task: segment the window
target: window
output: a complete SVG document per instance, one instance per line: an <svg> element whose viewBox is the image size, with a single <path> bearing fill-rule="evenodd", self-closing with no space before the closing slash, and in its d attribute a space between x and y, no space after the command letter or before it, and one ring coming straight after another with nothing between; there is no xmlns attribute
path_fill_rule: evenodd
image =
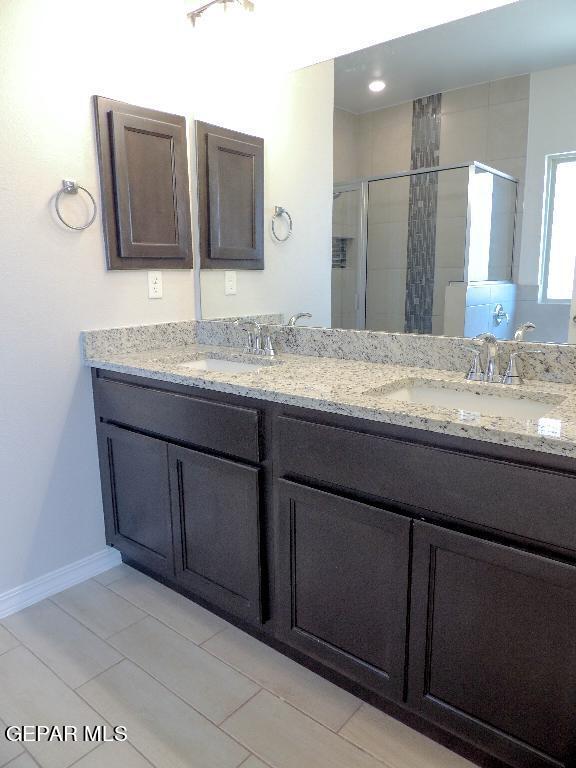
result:
<svg viewBox="0 0 576 768"><path fill-rule="evenodd" d="M557 302L568 303L572 300L576 257L576 239L574 235L574 222L576 211L576 152L547 156L542 246L542 259L540 301L551 303Z"/></svg>

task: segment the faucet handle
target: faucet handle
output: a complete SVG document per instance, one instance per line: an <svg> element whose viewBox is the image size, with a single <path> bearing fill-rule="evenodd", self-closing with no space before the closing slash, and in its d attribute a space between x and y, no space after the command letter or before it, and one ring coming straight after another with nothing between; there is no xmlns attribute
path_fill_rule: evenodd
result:
<svg viewBox="0 0 576 768"><path fill-rule="evenodd" d="M268 329L263 338L263 343L262 350L263 354L268 355L266 356L274 357L276 353L273 344L272 338L270 333Z"/></svg>
<svg viewBox="0 0 576 768"><path fill-rule="evenodd" d="M481 350L473 347L466 347L467 350L473 353L474 357L466 376L467 381L483 381L484 377L484 373L481 361Z"/></svg>
<svg viewBox="0 0 576 768"><path fill-rule="evenodd" d="M529 349L525 350L519 350L511 353L506 370L502 377L501 382L503 384L523 384L523 379L519 372L518 363L518 357L522 354L528 353L537 354L544 354L544 350L538 349Z"/></svg>

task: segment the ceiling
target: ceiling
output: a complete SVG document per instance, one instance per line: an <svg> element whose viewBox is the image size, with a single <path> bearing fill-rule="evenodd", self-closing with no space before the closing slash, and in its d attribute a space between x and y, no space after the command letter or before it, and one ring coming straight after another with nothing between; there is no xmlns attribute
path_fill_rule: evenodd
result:
<svg viewBox="0 0 576 768"><path fill-rule="evenodd" d="M514 76L552 67L576 63L576 0L521 0L519 2L455 21L345 55L335 59L335 106L354 113L371 111L436 93L497 79ZM382 78L388 85L384 91L376 94L369 91L367 83L376 78Z"/></svg>
<svg viewBox="0 0 576 768"><path fill-rule="evenodd" d="M509 0L404 0L400 3L395 0L255 0L254 13L247 13L231 5L226 13L217 6L206 12L194 27L190 26L190 40L194 47L203 46L206 57L202 62L202 68L216 59L233 63L234 70L251 62L254 67L272 72L295 70L381 42L517 1ZM186 10L193 10L205 4L206 0L183 0Z"/></svg>

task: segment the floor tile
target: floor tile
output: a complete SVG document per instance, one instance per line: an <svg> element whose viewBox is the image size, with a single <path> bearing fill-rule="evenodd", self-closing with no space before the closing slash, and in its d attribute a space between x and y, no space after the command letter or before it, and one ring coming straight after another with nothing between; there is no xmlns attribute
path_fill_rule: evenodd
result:
<svg viewBox="0 0 576 768"><path fill-rule="evenodd" d="M1 654L19 645L19 641L4 627L0 624L0 654Z"/></svg>
<svg viewBox="0 0 576 768"><path fill-rule="evenodd" d="M101 745L77 762L73 768L152 768L151 763L147 760L127 742L120 743L109 743Z"/></svg>
<svg viewBox="0 0 576 768"><path fill-rule="evenodd" d="M119 580L112 583L109 588L132 603L198 644L203 642L229 625L223 620L170 589L137 572L133 572Z"/></svg>
<svg viewBox="0 0 576 768"><path fill-rule="evenodd" d="M119 579L131 573L137 573L137 571L126 564L122 563L94 577L94 579L104 586L106 586Z"/></svg>
<svg viewBox="0 0 576 768"><path fill-rule="evenodd" d="M239 768L270 768L268 766L255 756L250 756Z"/></svg>
<svg viewBox="0 0 576 768"><path fill-rule="evenodd" d="M74 689L119 661L121 656L89 630L50 601L45 600L5 619L4 622L11 632L70 686Z"/></svg>
<svg viewBox="0 0 576 768"><path fill-rule="evenodd" d="M104 721L75 692L71 690L52 672L26 648L20 646L0 656L0 715L5 723L42 725L65 724L75 726L81 731L83 726L103 725ZM95 745L81 741L64 743L43 741L38 743L28 742L26 747L42 768L66 768L93 749Z"/></svg>
<svg viewBox="0 0 576 768"><path fill-rule="evenodd" d="M229 718L221 727L232 735L252 752L275 768L368 768L383 768L381 763L352 744L266 691L262 691Z"/></svg>
<svg viewBox="0 0 576 768"><path fill-rule="evenodd" d="M111 670L103 673L80 688L78 692L111 723L126 725L129 741L155 765L165 768L237 768L247 756L247 752L201 715L130 661L123 661Z"/></svg>
<svg viewBox="0 0 576 768"><path fill-rule="evenodd" d="M5 738L5 732L6 724L0 719L0 766L4 766L24 751L23 748L19 743L10 741Z"/></svg>
<svg viewBox="0 0 576 768"><path fill-rule="evenodd" d="M24 753L18 757L7 765L6 768L38 768L38 765L28 753Z"/></svg>
<svg viewBox="0 0 576 768"><path fill-rule="evenodd" d="M214 637L202 646L209 651L278 696L333 730L338 730L360 705L360 701L355 697L243 632L235 628L230 628Z"/></svg>
<svg viewBox="0 0 576 768"><path fill-rule="evenodd" d="M145 613L109 589L95 581L88 580L54 596L52 600L60 607L90 629L101 638L106 638L120 631L143 618Z"/></svg>
<svg viewBox="0 0 576 768"><path fill-rule="evenodd" d="M396 720L364 703L361 708L341 730L340 734L385 762L392 768L474 768L473 764Z"/></svg>
<svg viewBox="0 0 576 768"><path fill-rule="evenodd" d="M198 646L151 617L148 618L110 638L109 642L121 653L133 661L215 723L220 723L260 690L259 686Z"/></svg>

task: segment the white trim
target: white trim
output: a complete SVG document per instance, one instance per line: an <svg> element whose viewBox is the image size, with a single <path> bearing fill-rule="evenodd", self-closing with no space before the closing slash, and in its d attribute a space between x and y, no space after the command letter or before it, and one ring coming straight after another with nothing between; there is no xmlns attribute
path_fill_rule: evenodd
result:
<svg viewBox="0 0 576 768"><path fill-rule="evenodd" d="M61 591L102 573L122 563L120 552L110 547L106 548L87 557L70 564L6 592L0 595L0 619L4 618Z"/></svg>
<svg viewBox="0 0 576 768"><path fill-rule="evenodd" d="M556 187L556 176L559 165L566 162L572 163L576 162L576 151L549 154L545 158L545 176L540 253L539 298L539 304L566 305L571 305L572 298L560 299L548 299L548 278L550 266L550 255Z"/></svg>

